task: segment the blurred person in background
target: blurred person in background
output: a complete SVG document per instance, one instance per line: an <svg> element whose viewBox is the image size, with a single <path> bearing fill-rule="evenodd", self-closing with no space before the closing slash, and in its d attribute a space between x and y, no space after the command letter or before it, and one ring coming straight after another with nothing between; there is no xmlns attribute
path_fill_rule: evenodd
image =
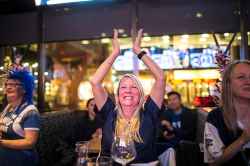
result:
<svg viewBox="0 0 250 166"><path fill-rule="evenodd" d="M86 105L88 114L87 123L86 123L88 127L87 126L88 130L89 131L85 131L88 138L89 139L91 139L97 137L101 137L103 124L104 123L102 118L100 114L98 114L97 107L96 107L94 98L90 98L87 102Z"/></svg>
<svg viewBox="0 0 250 166"><path fill-rule="evenodd" d="M222 108L218 108L210 112L209 112L205 126L204 137L204 161L211 166L219 165L228 166L234 166L236 165L245 166L249 165L250 132L250 61L246 60L238 60L233 62L227 66L223 74L222 83Z"/></svg>
<svg viewBox="0 0 250 166"><path fill-rule="evenodd" d="M87 102L86 105L88 113L88 117L90 121L91 119L93 121L96 117L95 103L94 98L90 98Z"/></svg>
<svg viewBox="0 0 250 166"><path fill-rule="evenodd" d="M167 101L167 105L166 109L163 109L160 115L160 129L158 141L157 146L157 150L159 157L159 159L162 165L168 165L172 162L173 158L171 158L171 152L172 154L176 153L174 151L178 148L178 144L183 140L190 141L194 142L196 137L197 120L198 116L197 117L197 112L188 108L183 105L181 100L181 96L178 92L172 91L168 93L167 94L168 98Z"/></svg>
<svg viewBox="0 0 250 166"><path fill-rule="evenodd" d="M38 164L38 154L36 153L35 146L39 136L40 124L40 117L37 108L33 104L32 98L33 98L34 81L33 77L29 71L21 69L14 68L16 69L10 71L7 77L5 84L5 91L8 104L0 115L0 131L1 135L0 144L0 166L34 166Z"/></svg>
<svg viewBox="0 0 250 166"><path fill-rule="evenodd" d="M172 91L167 94L168 97L167 108L161 112L160 119L161 119L161 123L160 142L165 142L170 147L174 147L182 140L195 141L196 132L197 120L197 114L195 110L192 110L182 105L181 96L178 92ZM167 148L169 147L164 147Z"/></svg>

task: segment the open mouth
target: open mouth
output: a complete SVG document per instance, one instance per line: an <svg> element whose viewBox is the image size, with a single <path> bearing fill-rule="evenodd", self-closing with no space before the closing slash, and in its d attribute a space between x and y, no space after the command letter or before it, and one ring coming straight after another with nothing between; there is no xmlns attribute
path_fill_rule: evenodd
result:
<svg viewBox="0 0 250 166"><path fill-rule="evenodd" d="M132 96L125 96L124 99L127 100L132 100Z"/></svg>
<svg viewBox="0 0 250 166"><path fill-rule="evenodd" d="M6 93L7 96L12 96L16 94L16 92L11 90L7 90Z"/></svg>
<svg viewBox="0 0 250 166"><path fill-rule="evenodd" d="M12 90L6 90L6 93L14 93L14 91Z"/></svg>

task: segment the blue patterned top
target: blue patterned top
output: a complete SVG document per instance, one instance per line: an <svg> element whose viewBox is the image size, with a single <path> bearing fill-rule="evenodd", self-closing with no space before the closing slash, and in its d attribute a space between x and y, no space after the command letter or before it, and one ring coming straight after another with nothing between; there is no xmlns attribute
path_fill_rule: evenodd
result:
<svg viewBox="0 0 250 166"><path fill-rule="evenodd" d="M0 130L2 133L2 139L10 140L23 139L24 137L24 131L27 130L39 131L40 129L40 117L39 113L34 105L26 103L24 103L19 106L13 109L8 104L0 116ZM13 166L34 165L39 162L38 161L38 156L35 150L36 149L30 149L18 150L14 149L6 148L0 146L0 162L1 160L0 166Z"/></svg>

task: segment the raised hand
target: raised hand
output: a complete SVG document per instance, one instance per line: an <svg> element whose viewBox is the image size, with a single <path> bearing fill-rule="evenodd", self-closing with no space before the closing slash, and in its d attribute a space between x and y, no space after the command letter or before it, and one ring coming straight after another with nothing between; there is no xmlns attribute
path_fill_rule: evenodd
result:
<svg viewBox="0 0 250 166"><path fill-rule="evenodd" d="M140 29L137 34L137 36L133 44L133 51L137 56L141 51L141 40L143 33L143 29Z"/></svg>
<svg viewBox="0 0 250 166"><path fill-rule="evenodd" d="M113 50L112 54L118 56L120 53L120 46L118 38L118 30L116 29L114 29L113 37L112 44Z"/></svg>

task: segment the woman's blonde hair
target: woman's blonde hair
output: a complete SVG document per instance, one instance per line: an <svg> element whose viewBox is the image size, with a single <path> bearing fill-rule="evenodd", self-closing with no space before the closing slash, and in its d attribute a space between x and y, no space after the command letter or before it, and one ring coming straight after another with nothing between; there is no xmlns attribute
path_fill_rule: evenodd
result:
<svg viewBox="0 0 250 166"><path fill-rule="evenodd" d="M235 68L238 64L246 64L250 66L250 61L248 60L236 60L227 66L223 74L222 83L222 100L223 110L223 115L225 123L229 130L233 131L235 134L237 131L237 114L235 109L234 98L232 88L232 83L231 79L232 79L233 72Z"/></svg>
<svg viewBox="0 0 250 166"><path fill-rule="evenodd" d="M143 110L144 98L144 93L143 88L141 83L135 75L131 74L125 74L120 80L118 85L117 92L115 95L116 103L116 109L118 113L118 115L116 121L115 135L118 136L122 133L120 132L128 132L125 134L129 134L134 141L139 142L143 142L143 141L140 136L139 132L140 122L140 110ZM119 91L120 85L121 83L124 78L130 78L135 84L139 92L139 102L137 107L132 116L131 120L128 122L125 118L123 114L123 113L120 102L119 101Z"/></svg>

